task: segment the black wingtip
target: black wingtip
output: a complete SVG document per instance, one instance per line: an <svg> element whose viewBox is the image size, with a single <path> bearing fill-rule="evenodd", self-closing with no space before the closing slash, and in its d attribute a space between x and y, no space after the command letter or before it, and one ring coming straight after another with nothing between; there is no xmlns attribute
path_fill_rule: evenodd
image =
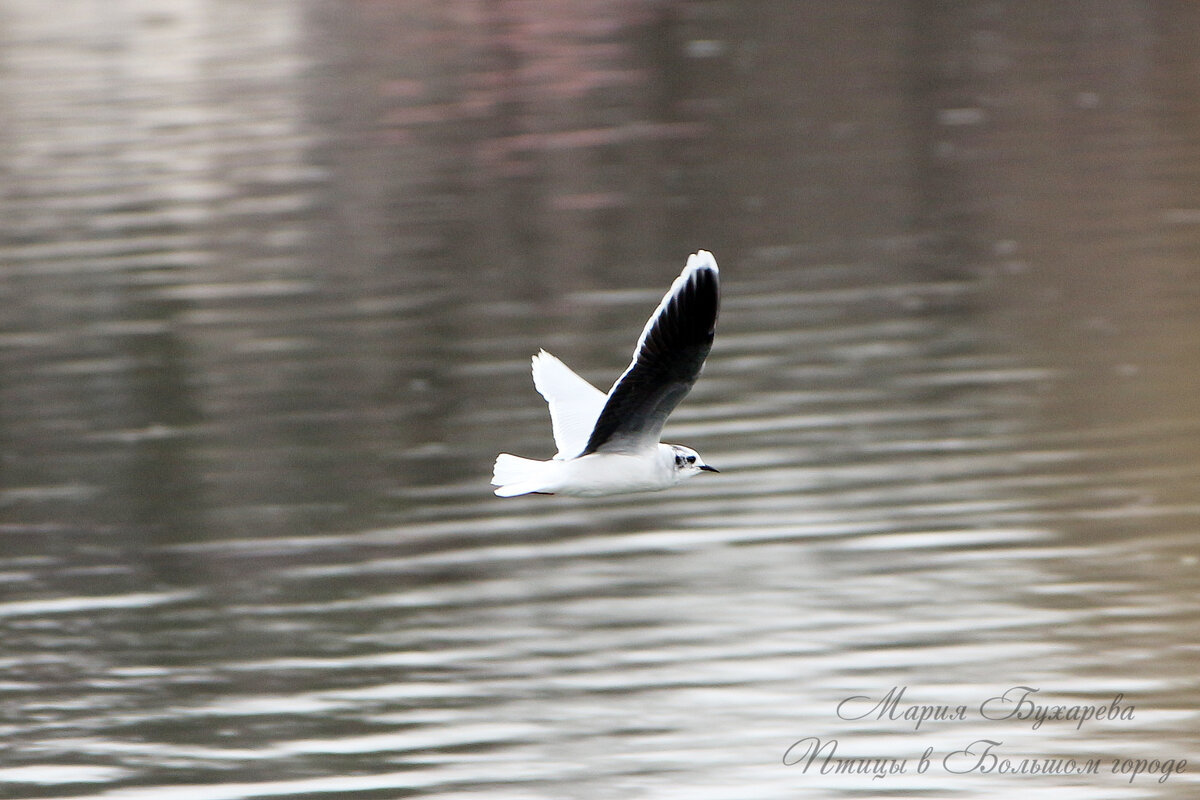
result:
<svg viewBox="0 0 1200 800"><path fill-rule="evenodd" d="M705 250L692 256L648 322L639 341L631 365L614 384L581 456L605 446L630 446L658 437L667 416L688 392L698 376L714 340L720 301L719 274L715 259Z"/></svg>

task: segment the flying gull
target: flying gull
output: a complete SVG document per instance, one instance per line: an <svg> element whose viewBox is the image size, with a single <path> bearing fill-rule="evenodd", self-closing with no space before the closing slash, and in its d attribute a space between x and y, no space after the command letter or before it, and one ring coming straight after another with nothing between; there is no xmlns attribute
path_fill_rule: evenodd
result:
<svg viewBox="0 0 1200 800"><path fill-rule="evenodd" d="M719 271L712 253L702 250L690 256L686 265L646 324L636 346L632 362L605 395L544 349L531 359L535 387L548 403L557 453L551 460L539 461L502 453L495 460L492 484L497 496L506 497L532 493L595 496L667 489L702 471L717 472L688 447L660 443L660 434L668 416L693 386L712 346L719 305Z"/></svg>

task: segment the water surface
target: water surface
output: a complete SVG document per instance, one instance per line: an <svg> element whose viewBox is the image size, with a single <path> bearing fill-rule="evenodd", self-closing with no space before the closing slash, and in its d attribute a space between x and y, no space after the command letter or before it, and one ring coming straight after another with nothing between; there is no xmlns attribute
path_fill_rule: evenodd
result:
<svg viewBox="0 0 1200 800"><path fill-rule="evenodd" d="M1191 8L1178 5L881 4L577 3L534 9L520 4L205 2L105 5L5 0L0 211L0 787L12 798L394 798L1190 797L1196 790L1197 684L1200 437L1194 374L1200 350L1200 147ZM692 250L716 252L725 293L717 341L703 377L666 431L722 469L663 494L596 499L492 497L487 482L496 452L551 456L548 416L529 379L529 356L544 346L603 388L622 370L643 321ZM999 718L1006 698L1023 696L1062 716L1115 707L1114 719ZM836 759L800 759L808 736L837 747ZM950 709L917 725L922 707Z"/></svg>

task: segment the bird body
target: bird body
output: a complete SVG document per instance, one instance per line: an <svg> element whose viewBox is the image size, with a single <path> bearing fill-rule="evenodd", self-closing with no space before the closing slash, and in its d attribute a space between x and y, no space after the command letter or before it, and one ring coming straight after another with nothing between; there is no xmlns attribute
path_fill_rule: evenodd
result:
<svg viewBox="0 0 1200 800"><path fill-rule="evenodd" d="M719 305L718 267L713 256L705 250L693 254L643 329L631 363L605 395L544 349L532 358L532 373L536 389L548 403L557 452L553 459L540 461L503 453L496 458L492 482L497 496L506 497L532 493L595 496L667 489L702 471L717 472L688 447L659 443L660 432L669 414L695 383L712 344Z"/></svg>
<svg viewBox="0 0 1200 800"><path fill-rule="evenodd" d="M505 454L498 456L495 466L493 484L499 487L494 491L498 496L505 497L531 493L560 494L589 497L668 489L701 471L717 471L701 462L692 469L680 469L675 462L678 456L697 455L685 447L659 443L652 450L627 453L598 452L572 459L555 459L541 461Z"/></svg>

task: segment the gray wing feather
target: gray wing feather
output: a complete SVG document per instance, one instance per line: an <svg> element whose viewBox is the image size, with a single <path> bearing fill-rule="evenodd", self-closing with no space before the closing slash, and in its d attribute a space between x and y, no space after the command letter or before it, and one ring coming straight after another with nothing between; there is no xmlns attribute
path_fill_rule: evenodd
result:
<svg viewBox="0 0 1200 800"><path fill-rule="evenodd" d="M633 361L612 387L581 456L600 451L626 452L657 443L666 419L695 383L712 345L719 308L719 272L714 258L706 251L700 251L689 258L687 266L676 280L645 327L635 350Z"/></svg>

